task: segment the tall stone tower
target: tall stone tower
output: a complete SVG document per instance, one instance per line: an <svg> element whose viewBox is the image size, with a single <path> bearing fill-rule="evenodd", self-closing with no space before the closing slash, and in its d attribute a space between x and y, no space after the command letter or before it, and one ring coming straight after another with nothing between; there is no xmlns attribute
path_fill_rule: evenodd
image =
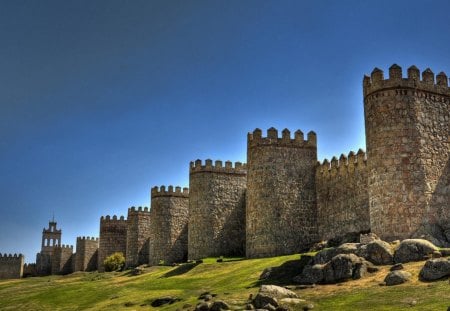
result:
<svg viewBox="0 0 450 311"><path fill-rule="evenodd" d="M371 77L365 76L363 82L367 148L369 169L369 193L371 230L386 240L407 238L424 234L433 236L436 241L446 245L450 240L450 188L449 184L450 120L450 93L447 76L442 72L435 77L430 69L423 70L421 79L419 70L414 66L408 69L406 78L402 78L402 69L396 65L389 67L389 79L384 79L383 71L377 68L373 70Z"/></svg>
<svg viewBox="0 0 450 311"><path fill-rule="evenodd" d="M61 241L62 231L59 229L57 229L57 223L53 218L49 223L48 229L43 227L41 248L41 252L37 254L36 263L36 267L38 275L47 275L51 273L52 269L52 257L54 253L56 245L61 245Z"/></svg>
<svg viewBox="0 0 450 311"><path fill-rule="evenodd" d="M197 259L206 257L229 256L244 256L245 242L245 193L247 177L247 169L245 164L238 162L233 165L231 161L226 161L224 167L221 161L215 161L214 166L212 160L207 159L204 166L200 159L190 163L189 200L188 259Z"/></svg>
<svg viewBox="0 0 450 311"><path fill-rule="evenodd" d="M108 215L105 217L101 216L100 221L100 235L99 239L98 260L98 271L103 272L105 271L103 263L106 258L116 252L121 252L125 257L126 253L127 233L127 220L121 215L119 219L115 214L112 218Z"/></svg>
<svg viewBox="0 0 450 311"><path fill-rule="evenodd" d="M295 131L295 138L291 139L289 130L283 130L281 139L278 135L278 131L271 127L267 132L267 137L262 137L262 131L258 129L248 135L247 154L248 164L246 224L246 256L250 258L275 256L296 253L302 251L317 240L317 216L315 175L317 159L317 150L316 135L313 131L308 133L308 138L305 142L302 131Z"/></svg>
<svg viewBox="0 0 450 311"><path fill-rule="evenodd" d="M177 263L182 262L187 260L188 246L188 230L189 208L189 192L188 188L175 187L169 186L167 191L164 185L159 188L154 186L151 190L151 200L150 253L149 261L151 265L157 265L162 261L166 264Z"/></svg>
<svg viewBox="0 0 450 311"><path fill-rule="evenodd" d="M143 208L141 207L138 208L132 207L128 209L127 224L128 222L127 235L126 258L126 267L135 267L142 264L148 264L149 254L150 221L150 213L148 207Z"/></svg>
<svg viewBox="0 0 450 311"><path fill-rule="evenodd" d="M97 270L98 249L99 245L99 239L92 237L86 237L77 237L76 246L76 251L74 271L92 271Z"/></svg>

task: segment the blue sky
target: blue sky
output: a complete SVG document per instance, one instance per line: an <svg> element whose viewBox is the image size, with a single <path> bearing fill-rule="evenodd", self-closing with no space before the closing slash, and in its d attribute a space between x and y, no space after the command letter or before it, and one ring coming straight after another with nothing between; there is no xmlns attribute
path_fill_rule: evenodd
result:
<svg viewBox="0 0 450 311"><path fill-rule="evenodd" d="M41 232L53 214L63 230L63 243L74 244L77 236L98 236L100 215L125 215L129 206L149 206L149 188L155 185L173 185L188 186L188 165L191 160L206 158L237 161L246 161L246 133L257 127L310 131L317 132L319 159L365 147L362 96L362 78L376 66L385 70L395 62L405 69L414 63L422 70L429 66L435 73L445 71L450 74L450 25L448 1L163 1L30 1L3 0L0 7L0 252L23 252L28 262L33 262L40 247Z"/></svg>

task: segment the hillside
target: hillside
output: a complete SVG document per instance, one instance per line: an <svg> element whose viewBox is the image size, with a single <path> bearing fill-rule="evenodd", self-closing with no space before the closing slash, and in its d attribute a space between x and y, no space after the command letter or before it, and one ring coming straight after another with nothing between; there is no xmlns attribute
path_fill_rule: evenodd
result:
<svg viewBox="0 0 450 311"><path fill-rule="evenodd" d="M192 310L199 301L197 296L206 291L217 294L217 298L225 301L239 309L243 309L250 294L255 294L260 284L258 277L265 268L277 266L295 267L300 255L260 259L228 261L217 264L214 259L209 259L198 265L188 264L176 267L159 266L147 268L145 275L131 276L130 271L111 273L76 273L65 276L53 276L0 281L0 310L184 310ZM388 271L388 267L381 267L380 271L364 279L333 285L319 285L314 288L295 290L301 297L314 304L314 310L446 310L450 303L450 288L448 280L426 283L418 281L418 273L424 262L405 264L405 270L413 273L413 281L402 285L388 287L379 285ZM179 297L181 301L155 309L149 305L155 298L168 295ZM266 282L290 285L288 279L282 276L277 280ZM302 310L302 306L298 305L290 310Z"/></svg>

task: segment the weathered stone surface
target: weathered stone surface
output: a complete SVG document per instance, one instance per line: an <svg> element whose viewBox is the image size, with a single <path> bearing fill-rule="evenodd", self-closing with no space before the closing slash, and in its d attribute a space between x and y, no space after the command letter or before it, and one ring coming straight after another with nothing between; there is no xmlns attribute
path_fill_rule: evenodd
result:
<svg viewBox="0 0 450 311"><path fill-rule="evenodd" d="M356 243L345 243L341 245L340 246L331 248L325 249L319 252L314 256L313 260L313 264L323 264L328 262L332 260L331 259L337 255L342 254L356 254L361 245L362 244Z"/></svg>
<svg viewBox="0 0 450 311"><path fill-rule="evenodd" d="M367 268L370 264L362 258L357 256L353 254L341 254L332 258L332 260L324 266L324 283L334 283L344 281L351 279L358 279L364 276L367 270Z"/></svg>
<svg viewBox="0 0 450 311"><path fill-rule="evenodd" d="M433 252L438 250L438 248L428 241L420 239L406 239L401 242L399 246L395 251L394 256L394 261L397 263L405 263L413 261L417 261L424 260L425 256L433 253Z"/></svg>
<svg viewBox="0 0 450 311"><path fill-rule="evenodd" d="M75 267L74 271L92 271L97 270L98 249L99 245L99 239L91 237L77 237L76 248Z"/></svg>
<svg viewBox="0 0 450 311"><path fill-rule="evenodd" d="M183 262L187 260L188 244L188 235L189 203L189 192L187 188L175 187L169 186L167 190L163 187L153 187L151 191L151 204L149 252L149 263L156 266L160 263L169 264Z"/></svg>
<svg viewBox="0 0 450 311"><path fill-rule="evenodd" d="M390 268L390 271L403 270L404 268L403 264L399 263L395 264Z"/></svg>
<svg viewBox="0 0 450 311"><path fill-rule="evenodd" d="M388 265L393 263L393 256L394 252L390 244L386 242L379 240L375 240L365 245L361 246L357 253L359 256L363 257L370 262L376 265Z"/></svg>
<svg viewBox="0 0 450 311"><path fill-rule="evenodd" d="M298 298L298 295L294 292L283 287L278 286L274 285L262 285L259 290L259 293L280 299L283 298Z"/></svg>
<svg viewBox="0 0 450 311"><path fill-rule="evenodd" d="M218 311L229 310L230 308L230 307L226 302L219 300L213 302L210 308L210 311Z"/></svg>
<svg viewBox="0 0 450 311"><path fill-rule="evenodd" d="M189 210L188 241L188 257L193 260L206 257L231 256L244 256L245 242L245 193L247 185L247 165L236 162L233 168L232 163L228 161L222 167L222 161L216 161L213 166L212 160L206 160L203 166L201 160L191 162L189 178L190 189Z"/></svg>
<svg viewBox="0 0 450 311"><path fill-rule="evenodd" d="M356 242L360 233L370 231L368 184L368 173L364 151L360 150L357 154L350 152L348 156L343 155L338 159L334 156L331 160L331 166L327 159L320 165L316 168L316 184L319 233L320 238L326 240L335 239L346 236L350 233L354 233L355 238L351 242ZM344 241L340 240L339 245Z"/></svg>
<svg viewBox="0 0 450 311"><path fill-rule="evenodd" d="M144 208L140 207L138 208L132 207L128 209L127 222L127 235L126 254L124 254L126 258L126 267L129 268L148 263L149 261L149 249L150 227L150 214L148 207Z"/></svg>
<svg viewBox="0 0 450 311"><path fill-rule="evenodd" d="M12 254L0 254L0 279L12 279L21 278L23 274L24 256L21 254L17 255L17 254L12 255Z"/></svg>
<svg viewBox="0 0 450 311"><path fill-rule="evenodd" d="M246 225L247 236L246 247L246 256L250 258L274 256L288 254L298 253L312 246L318 239L315 176L317 153L316 134L312 132L308 133L308 138L305 142L302 132L297 131L293 140L287 128L279 139L277 129L272 128L267 131L267 137L262 137L262 131L257 129L248 135L247 146L248 175L247 192Z"/></svg>
<svg viewBox="0 0 450 311"><path fill-rule="evenodd" d="M360 234L360 241L358 241L362 244L368 244L374 241L380 240L380 238L374 233L369 233L365 234Z"/></svg>
<svg viewBox="0 0 450 311"><path fill-rule="evenodd" d="M256 309L265 308L266 305L269 304L276 307L279 305L278 302L277 298L266 295L259 293L258 293L253 300L252 304L254 305Z"/></svg>
<svg viewBox="0 0 450 311"><path fill-rule="evenodd" d="M178 298L170 296L165 296L167 297L161 297L156 299L151 302L151 306L153 307L157 307L168 304L174 304L172 303L182 300Z"/></svg>
<svg viewBox="0 0 450 311"><path fill-rule="evenodd" d="M373 71L371 77L364 78L364 101L366 137L369 171L369 189L371 230L385 240L410 238L424 224L448 228L450 217L450 191L448 187L450 179L450 163L449 159L450 149L450 95L447 76L439 75L439 82L435 83L434 74L429 70L423 71L421 80L419 70L414 67L408 68L408 77L403 80L401 67L394 65L389 70L390 79L384 79L383 72L378 69Z"/></svg>
<svg viewBox="0 0 450 311"><path fill-rule="evenodd" d="M419 274L419 278L424 281L433 281L450 275L450 262L448 259L444 258L439 258L437 259L433 259L427 260L425 264L421 270Z"/></svg>
<svg viewBox="0 0 450 311"><path fill-rule="evenodd" d="M322 281L324 277L324 271L323 273L324 265L325 264L317 264L313 265L309 265L304 268L301 274L295 277L294 276L293 282L300 284L314 284L318 283Z"/></svg>
<svg viewBox="0 0 450 311"><path fill-rule="evenodd" d="M404 271L392 271L388 273L384 280L385 284L388 286L396 285L404 283L409 280L410 280L411 276L412 276L411 273Z"/></svg>
<svg viewBox="0 0 450 311"><path fill-rule="evenodd" d="M127 222L123 216L119 217L115 216L111 217L109 215L105 217L102 216L100 220L100 235L99 239L98 262L98 271L103 272L105 271L103 263L106 258L116 252L121 252L125 257L126 253L127 233Z"/></svg>

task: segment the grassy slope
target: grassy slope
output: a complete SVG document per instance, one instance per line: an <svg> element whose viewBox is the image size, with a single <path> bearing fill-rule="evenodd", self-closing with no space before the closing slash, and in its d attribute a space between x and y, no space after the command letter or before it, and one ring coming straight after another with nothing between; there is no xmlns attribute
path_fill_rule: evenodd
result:
<svg viewBox="0 0 450 311"><path fill-rule="evenodd" d="M218 294L218 298L239 305L244 305L250 293L257 293L258 277L265 267L278 266L287 261L298 259L298 255L271 258L218 263L211 260L197 266L163 267L150 267L147 273L139 276L130 276L126 273L77 273L67 276L56 276L0 281L0 310L154 310L149 304L154 298L167 295L179 297L183 300L175 304L157 308L159 310L176 310L188 303L194 305L198 302L197 298L203 291L210 291ZM365 279L343 283L338 285L325 285L310 289L298 291L299 295L315 304L315 310L411 310L411 300L417 301L416 310L446 310L450 303L450 287L447 280L430 283L417 282L418 271L424 262L405 265L406 270L414 274L412 283L391 287L379 286L389 267L383 267L381 271Z"/></svg>

